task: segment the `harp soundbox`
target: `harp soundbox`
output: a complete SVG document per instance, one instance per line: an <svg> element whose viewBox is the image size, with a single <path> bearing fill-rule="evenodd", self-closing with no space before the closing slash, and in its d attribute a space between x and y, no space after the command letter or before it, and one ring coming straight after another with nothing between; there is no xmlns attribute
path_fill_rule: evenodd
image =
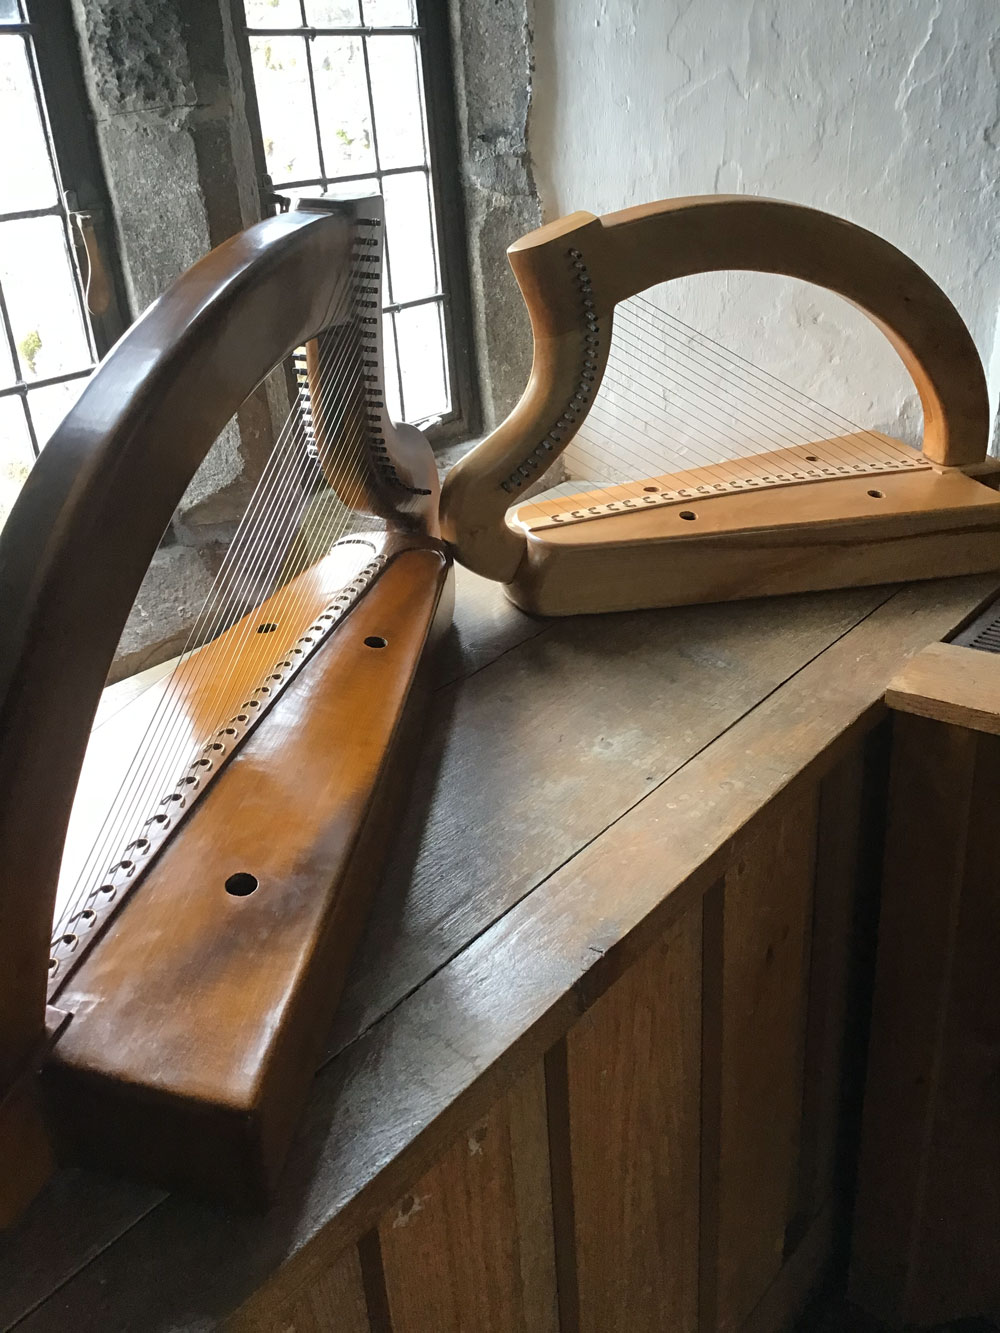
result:
<svg viewBox="0 0 1000 1333"><path fill-rule="evenodd" d="M38 460L0 537L0 766L4 788L0 825L0 1216L9 1221L40 1186L56 1158L110 1168L219 1199L258 1203L273 1185L319 1057L403 790L435 646L451 618L450 562L437 530L438 479L430 447L418 431L389 421L381 384L381 199L306 205L252 227L213 251L178 280L113 349ZM91 729L122 627L166 526L209 446L257 384L290 358L295 362L293 404L185 649L172 670L136 701L144 710L136 752L113 781L91 763L102 728Z"/></svg>
<svg viewBox="0 0 1000 1333"><path fill-rule="evenodd" d="M526 611L549 615L662 606L985 571L1000 568L1000 497L975 476L985 474L989 419L985 378L972 338L953 305L923 270L882 238L822 212L763 198L709 196L664 201L599 218L581 211L531 233L509 248L509 258L530 315L535 350L529 384L511 416L448 474L442 497L442 529L463 564L506 585L508 596ZM673 279L719 270L752 270L797 278L837 293L869 316L898 352L919 391L924 420L922 451L853 424L684 324L646 290ZM546 493L519 499L561 457L567 479Z"/></svg>

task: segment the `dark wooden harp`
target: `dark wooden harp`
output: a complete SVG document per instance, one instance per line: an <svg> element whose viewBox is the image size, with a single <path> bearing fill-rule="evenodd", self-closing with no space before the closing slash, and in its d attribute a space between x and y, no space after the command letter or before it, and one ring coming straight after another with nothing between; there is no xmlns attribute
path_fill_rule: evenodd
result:
<svg viewBox="0 0 1000 1333"><path fill-rule="evenodd" d="M381 198L306 205L252 227L220 246L180 278L113 349L41 456L0 538L0 767L7 793L0 814L0 1216L8 1221L42 1184L56 1154L237 1201L261 1201L274 1182L318 1058L384 849L427 679L429 653L451 619L451 570L437 530L437 476L431 449L418 431L389 421L381 388ZM231 574L197 640L161 689L149 734L171 740L169 762L155 746L116 793L80 876L55 912L64 840L92 722L123 625L164 528L211 443L257 383L294 353L301 394L255 493L229 554ZM307 510L313 550L296 547Z"/></svg>
<svg viewBox="0 0 1000 1333"><path fill-rule="evenodd" d="M986 384L975 344L953 305L922 269L882 238L822 212L765 198L705 196L659 202L599 218L582 211L526 235L508 253L533 324L534 358L529 384L511 416L448 474L442 496L442 530L463 564L502 583L518 606L542 614L628 609L978 572L1000 568L1000 497L970 474L984 471L989 425ZM679 357L696 334L639 295L655 285L692 274L731 269L786 275L827 288L861 309L889 339L916 383L925 416L922 452L826 413L826 434L813 423L804 442L794 428L823 407L800 395L796 405L771 375L752 388L748 362L720 359L714 375L744 389L755 448L725 447L725 423L705 399L712 351L702 342L684 373L690 387L675 392L701 424L690 429L665 395L672 386L656 365ZM567 450L584 458L571 472L578 478L616 458L600 485L564 485L561 494L517 500ZM687 436L679 467L662 444L679 423ZM630 379L648 408L629 406ZM765 420L784 411L789 420L776 430ZM769 393L785 407L763 407Z"/></svg>

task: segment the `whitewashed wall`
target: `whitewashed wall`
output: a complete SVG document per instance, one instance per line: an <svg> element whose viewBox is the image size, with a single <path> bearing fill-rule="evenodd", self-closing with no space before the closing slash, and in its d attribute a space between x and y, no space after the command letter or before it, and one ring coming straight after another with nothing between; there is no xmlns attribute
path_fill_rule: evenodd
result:
<svg viewBox="0 0 1000 1333"><path fill-rule="evenodd" d="M994 412L1000 387L998 209L1000 197L1000 6L997 0L564 0L534 0L534 83L528 143L546 221L580 207L599 213L662 197L713 192L762 194L823 208L877 231L914 257L949 294L972 330L988 373ZM834 297L788 280L751 275L706 275L670 285L672 310L856 421L918 441L921 410L910 380L886 342L862 316Z"/></svg>

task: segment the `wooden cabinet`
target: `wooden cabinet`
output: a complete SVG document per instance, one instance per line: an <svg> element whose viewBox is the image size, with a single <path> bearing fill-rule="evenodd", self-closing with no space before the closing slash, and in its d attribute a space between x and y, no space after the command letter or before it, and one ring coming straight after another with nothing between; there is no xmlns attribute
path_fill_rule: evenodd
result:
<svg viewBox="0 0 1000 1333"><path fill-rule="evenodd" d="M894 710L891 784L875 991L851 1280L852 1296L867 1309L894 1324L930 1325L968 1315L1000 1317L1000 766L1000 656L950 644L936 644L915 657L892 684L888 696Z"/></svg>
<svg viewBox="0 0 1000 1333"><path fill-rule="evenodd" d="M842 1272L849 1212L840 1153L859 1114L858 1063L885 794L885 686L906 658L953 628L996 591L996 577L558 622L533 621L504 602L496 589L460 571L456 638L404 824L275 1205L267 1215L224 1214L193 1201L82 1173L64 1175L0 1247L0 1326L81 1333L218 1327L288 1333L780 1333L831 1274Z"/></svg>

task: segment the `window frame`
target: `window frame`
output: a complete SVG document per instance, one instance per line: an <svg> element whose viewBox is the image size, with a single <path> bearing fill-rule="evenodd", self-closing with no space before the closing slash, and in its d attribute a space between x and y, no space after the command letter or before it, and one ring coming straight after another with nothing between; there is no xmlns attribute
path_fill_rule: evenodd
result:
<svg viewBox="0 0 1000 1333"><path fill-rule="evenodd" d="M32 453L36 459L41 450L30 405L32 391L86 378L124 330L121 271L109 226L110 208L91 113L85 91L77 41L69 0L22 0L23 21L3 24L1 38L18 37L24 40L33 90L39 109L49 160L56 182L57 198L53 205L1 214L5 221L47 217L58 217L65 235L74 279L74 290L93 362L87 367L31 382L22 379L18 353L4 296L0 289L0 334L8 346L15 373L14 384L0 391L1 396L21 399ZM92 315L87 306L72 218L77 213L89 213L110 285L110 302L101 316Z"/></svg>
<svg viewBox="0 0 1000 1333"><path fill-rule="evenodd" d="M415 0L415 26L403 29L360 27L349 31L371 35L400 32L417 35L427 126L427 147L441 281L441 305L452 402L450 411L424 430L432 444L448 444L473 437L481 431L482 415L476 366L467 252L466 220L460 170L451 43L446 8L434 0ZM280 206L266 165L263 134L251 57L250 34L302 35L302 27L251 28L247 21L242 0L231 0L232 23L237 37L254 161L259 183L262 211L268 215ZM306 26L304 31L321 34L327 30ZM319 135L317 107L313 99L313 113ZM375 173L368 171L358 178L366 179ZM381 174L396 174L391 168Z"/></svg>

